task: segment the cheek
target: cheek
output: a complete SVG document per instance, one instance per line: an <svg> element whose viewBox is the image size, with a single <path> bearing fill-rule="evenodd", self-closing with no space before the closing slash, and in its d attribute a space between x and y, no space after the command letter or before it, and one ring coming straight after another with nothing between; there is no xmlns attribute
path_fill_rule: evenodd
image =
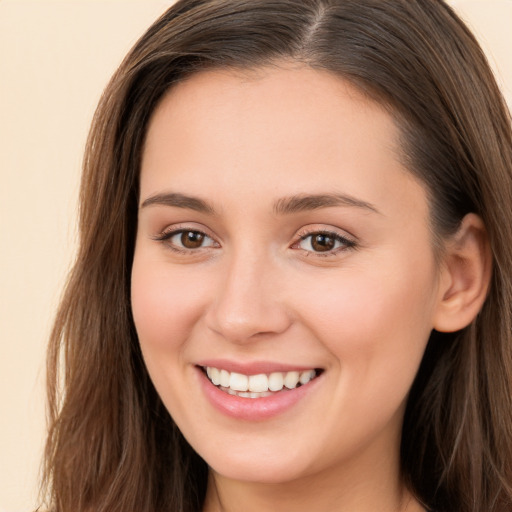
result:
<svg viewBox="0 0 512 512"><path fill-rule="evenodd" d="M339 282L333 281L328 291L318 289L311 283L309 305L303 304L300 309L306 313L302 321L331 354L331 372L326 373L333 379L332 407L324 418L325 424L336 430L344 431L344 443L352 450L357 450L377 432L383 431L390 423L397 425L401 422L405 401L420 364L431 329L429 311L431 282L420 283L392 275L386 276L381 273L378 277L350 275L341 276Z"/></svg>
<svg viewBox="0 0 512 512"><path fill-rule="evenodd" d="M190 335L191 330L200 316L201 306L201 297L200 290L191 283L189 277L186 273L173 270L169 265L163 265L157 261L149 262L136 253L132 270L131 300L134 320L141 347L146 357L151 352L165 352L177 350Z"/></svg>
<svg viewBox="0 0 512 512"><path fill-rule="evenodd" d="M145 258L143 254L136 252L132 270L131 299L133 316L141 350L146 367L153 383L162 400L176 422L185 417L194 409L193 400L189 400L187 388L183 386L183 377L189 369L186 359L186 342L190 339L200 317L202 300L197 288L190 281L190 277L170 266L168 262Z"/></svg>
<svg viewBox="0 0 512 512"><path fill-rule="evenodd" d="M434 266L422 266L426 271L419 276L413 262L394 262L401 272L387 271L385 261L381 260L381 265L374 271L365 270L360 272L351 270L332 279L327 288L311 281L309 287L308 301L299 307L304 313L303 321L315 335L333 355L332 359L341 371L343 386L350 380L370 393L374 390L397 387L408 389L416 373L432 328L432 318L436 291Z"/></svg>

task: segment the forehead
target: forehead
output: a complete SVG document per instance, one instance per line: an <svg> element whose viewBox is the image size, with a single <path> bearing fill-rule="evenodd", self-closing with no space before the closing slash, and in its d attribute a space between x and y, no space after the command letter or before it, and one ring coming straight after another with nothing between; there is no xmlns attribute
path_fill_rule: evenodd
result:
<svg viewBox="0 0 512 512"><path fill-rule="evenodd" d="M161 101L150 121L142 163L141 196L157 192L166 187L195 189L206 194L221 194L228 185L231 193L237 187L238 196L253 197L255 189L268 196L313 193L337 192L358 195L362 192L373 202L390 195L398 196L397 182L415 180L400 162L399 131L392 117L385 108L370 99L345 80L328 72L297 65L283 65L247 71L233 70L218 70L201 72L174 86Z"/></svg>
<svg viewBox="0 0 512 512"><path fill-rule="evenodd" d="M319 130L328 121L334 121L334 116L341 113L346 122L355 121L354 117L372 117L374 122L378 120L392 140L397 132L397 128L387 110L346 80L329 71L316 69L301 64L284 62L279 65L268 66L251 69L218 69L203 71L187 77L171 87L158 106L151 119L149 130L163 118L169 123L175 118L185 116L199 128L202 122L207 123L230 116L233 121L237 115L241 121L248 112L252 115L251 121L268 121L268 114L297 121L322 116L324 123L317 122L314 126L308 125L295 125L295 129L304 128ZM260 109L261 117L255 118L255 108ZM337 111L333 113L333 106L337 106ZM288 126L288 131L292 131L292 126Z"/></svg>

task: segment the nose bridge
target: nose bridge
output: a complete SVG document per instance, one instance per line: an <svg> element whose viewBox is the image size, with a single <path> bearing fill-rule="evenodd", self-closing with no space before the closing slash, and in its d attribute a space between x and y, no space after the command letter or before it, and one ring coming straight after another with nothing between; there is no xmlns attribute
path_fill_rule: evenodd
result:
<svg viewBox="0 0 512 512"><path fill-rule="evenodd" d="M224 270L220 278L216 296L212 302L209 314L209 323L211 328L225 338L237 342L248 341L258 334L274 334L284 331L290 323L286 309L276 292L279 270L275 261L266 251L256 250L247 243L247 247L236 248L224 263Z"/></svg>

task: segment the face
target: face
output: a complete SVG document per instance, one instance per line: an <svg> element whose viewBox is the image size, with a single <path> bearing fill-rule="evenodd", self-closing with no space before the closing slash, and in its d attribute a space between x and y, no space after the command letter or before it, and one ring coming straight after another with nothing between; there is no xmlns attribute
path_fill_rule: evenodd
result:
<svg viewBox="0 0 512 512"><path fill-rule="evenodd" d="M404 405L431 331L439 292L439 278L434 256L426 190L400 163L397 130L390 115L339 78L310 68L282 66L249 73L222 71L200 73L174 87L157 107L150 124L142 162L139 217L132 275L132 308L144 360L158 393L185 437L218 476L256 482L285 482L308 476L373 470L383 461L397 463Z"/></svg>

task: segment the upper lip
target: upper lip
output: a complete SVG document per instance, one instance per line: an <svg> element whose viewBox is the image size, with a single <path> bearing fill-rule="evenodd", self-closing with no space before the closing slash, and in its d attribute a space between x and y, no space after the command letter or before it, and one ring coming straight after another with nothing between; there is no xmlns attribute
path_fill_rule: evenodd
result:
<svg viewBox="0 0 512 512"><path fill-rule="evenodd" d="M204 367L213 367L219 369L223 369L229 372L234 372L246 375L269 374L276 372L305 371L313 369L318 369L318 367L314 365L300 365L268 361L261 361L243 362L224 359L212 359L210 360L203 360L197 363L197 366Z"/></svg>

